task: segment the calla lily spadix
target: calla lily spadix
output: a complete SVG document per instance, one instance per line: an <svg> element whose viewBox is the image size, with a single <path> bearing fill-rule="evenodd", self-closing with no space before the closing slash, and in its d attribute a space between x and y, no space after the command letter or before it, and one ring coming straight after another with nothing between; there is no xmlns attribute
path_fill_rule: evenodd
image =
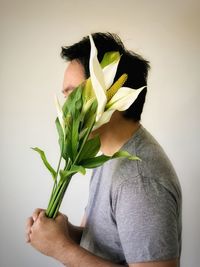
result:
<svg viewBox="0 0 200 267"><path fill-rule="evenodd" d="M90 59L89 63L91 84L95 94L97 101L98 105L97 109L96 122L93 129L96 129L109 121L112 115L116 110L123 111L129 108L130 106L136 99L140 93L146 86L142 87L138 89L134 89L126 87L120 86L111 99L107 99L107 92L113 83L114 79L120 59L120 55L112 62L106 66L102 69L97 57L97 50L94 43L92 36L89 36L91 46ZM112 52L115 53L117 52Z"/></svg>

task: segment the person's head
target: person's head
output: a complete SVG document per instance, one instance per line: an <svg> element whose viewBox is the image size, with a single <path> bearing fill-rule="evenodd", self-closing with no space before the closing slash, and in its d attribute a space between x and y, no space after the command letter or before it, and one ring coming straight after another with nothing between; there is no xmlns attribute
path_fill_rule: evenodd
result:
<svg viewBox="0 0 200 267"><path fill-rule="evenodd" d="M149 67L149 62L145 60L139 55L133 52L126 49L123 44L118 35L109 33L102 33L98 32L93 34L92 35L95 45L98 51L98 59L100 63L103 58L104 54L111 51L117 51L122 55L120 60L114 82L124 73L128 74L128 78L124 85L125 86L135 89L137 89L143 86L147 85L147 79ZM61 57L72 63L69 67L67 71L67 77L65 79L69 78L70 72L78 73L76 74L80 76L74 79L81 82L82 81L90 76L89 69L90 48L90 44L89 37L87 36L77 43L69 46L62 47ZM141 114L142 112L147 90L145 88L139 95L135 102L125 111L123 113L124 117L138 122L141 118Z"/></svg>

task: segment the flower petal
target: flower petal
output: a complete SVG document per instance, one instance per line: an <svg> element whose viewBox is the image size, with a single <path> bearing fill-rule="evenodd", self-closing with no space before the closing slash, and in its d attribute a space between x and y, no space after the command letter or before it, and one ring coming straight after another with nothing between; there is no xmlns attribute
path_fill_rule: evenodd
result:
<svg viewBox="0 0 200 267"><path fill-rule="evenodd" d="M113 109L108 109L110 110L105 111L99 119L95 124L93 128L93 130L95 130L104 124L105 124L110 121L112 115L115 110Z"/></svg>
<svg viewBox="0 0 200 267"><path fill-rule="evenodd" d="M138 89L134 89L126 87L121 87L111 99L107 104L106 107L108 109L112 109L116 110L123 111L129 108L131 105L137 98L140 93L146 86L145 86Z"/></svg>
<svg viewBox="0 0 200 267"><path fill-rule="evenodd" d="M103 71L105 83L106 89L109 89L110 87L113 83L116 73L117 69L120 59L119 57L119 59L103 68Z"/></svg>
<svg viewBox="0 0 200 267"><path fill-rule="evenodd" d="M119 59L120 57L120 53L117 51L112 51L110 52L106 52L103 57L102 61L100 63L101 67L103 68Z"/></svg>
<svg viewBox="0 0 200 267"><path fill-rule="evenodd" d="M63 117L63 113L62 108L56 95L55 98L55 102L57 111L58 119L63 130L63 134L65 135L65 125Z"/></svg>
<svg viewBox="0 0 200 267"><path fill-rule="evenodd" d="M96 121L100 117L104 110L106 103L107 103L106 90L103 72L97 58L97 50L95 46L94 42L91 35L89 35L90 42L91 46L90 58L89 62L90 74L92 84L97 100L98 104Z"/></svg>

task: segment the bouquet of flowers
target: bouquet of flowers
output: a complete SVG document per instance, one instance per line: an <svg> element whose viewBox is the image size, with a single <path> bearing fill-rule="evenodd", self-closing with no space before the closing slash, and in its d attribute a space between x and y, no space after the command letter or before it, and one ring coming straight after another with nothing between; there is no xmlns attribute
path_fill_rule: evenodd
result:
<svg viewBox="0 0 200 267"><path fill-rule="evenodd" d="M120 58L119 52L109 52L105 54L100 64L97 58L97 50L91 35L89 35L91 47L89 65L90 73L90 77L76 88L68 97L62 108L56 97L56 103L58 115L56 119L56 125L59 137L60 156L56 170L49 163L44 152L37 147L32 148L39 153L44 164L53 178L54 182L51 194L46 212L46 216L52 218L56 217L67 188L73 175L78 172L85 174L87 168L95 168L102 165L107 161L114 158L123 157L133 160L138 160L139 158L130 154L126 151L117 151L114 155L110 156L103 154L99 155L101 143L98 135L91 136L91 132L109 121L114 111L118 110L121 111L128 109L130 105L134 102L139 94L145 88L143 87L136 90L129 88L123 86L127 78L127 74L123 74L115 83L113 83Z"/></svg>

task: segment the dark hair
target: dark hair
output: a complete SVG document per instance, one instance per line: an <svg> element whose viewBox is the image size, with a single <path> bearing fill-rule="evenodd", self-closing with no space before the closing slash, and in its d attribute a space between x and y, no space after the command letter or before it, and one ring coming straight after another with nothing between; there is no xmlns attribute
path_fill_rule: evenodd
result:
<svg viewBox="0 0 200 267"><path fill-rule="evenodd" d="M131 51L127 50L118 35L109 33L98 33L100 32L92 34L92 36L96 47L98 51L98 60L101 62L105 53L111 51L119 51L121 57L115 78L115 81L124 73L128 74L128 78L124 85L125 86L136 89L147 85L147 81L148 71L150 67L149 62L144 59L139 55ZM81 41L70 46L62 47L61 57L69 61L77 60L83 65L85 72L86 79L90 76L89 69L90 45L89 37L87 36L82 39ZM135 121L140 121L147 90L148 89L143 89L136 100L127 110L123 112L124 117L132 119Z"/></svg>

